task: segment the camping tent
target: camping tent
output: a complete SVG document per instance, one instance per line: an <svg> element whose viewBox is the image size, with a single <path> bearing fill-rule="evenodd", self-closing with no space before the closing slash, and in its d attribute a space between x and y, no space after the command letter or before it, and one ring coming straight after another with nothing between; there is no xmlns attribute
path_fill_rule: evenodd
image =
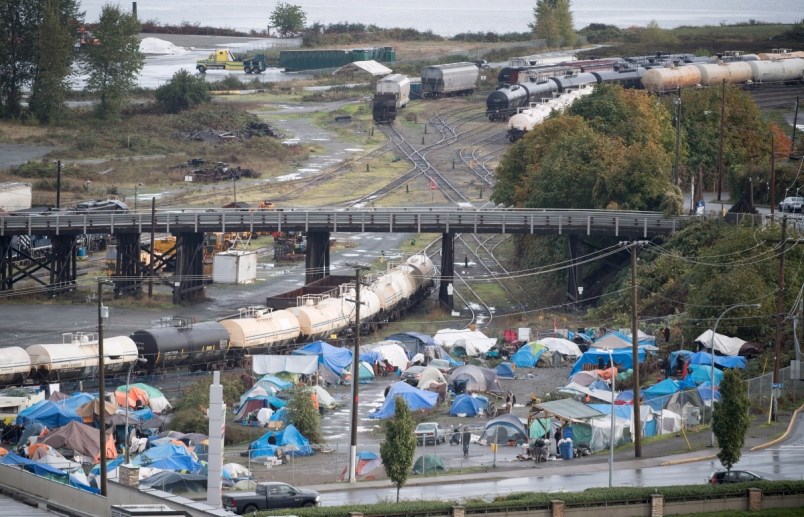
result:
<svg viewBox="0 0 804 517"><path fill-rule="evenodd" d="M428 389L431 384L436 383L446 383L446 380L441 372L437 369L433 367L426 367L422 370L421 374L420 379L417 385L417 388L424 390Z"/></svg>
<svg viewBox="0 0 804 517"><path fill-rule="evenodd" d="M488 337L480 331L467 329L442 329L437 332L433 338L437 344L451 350L452 355L459 356L467 356L474 357L483 355L491 349L496 343L497 339Z"/></svg>
<svg viewBox="0 0 804 517"><path fill-rule="evenodd" d="M514 379L516 378L516 374L514 368L512 364L508 362L505 362L498 364L495 370L499 378Z"/></svg>
<svg viewBox="0 0 804 517"><path fill-rule="evenodd" d="M561 338L550 337L539 338L538 343L541 343L544 347L553 352L559 353L559 354L572 357L579 357L583 354L577 344L569 340Z"/></svg>
<svg viewBox="0 0 804 517"><path fill-rule="evenodd" d="M689 375L696 384L699 385L707 381L711 381L713 373L712 367L709 365L700 364L690 366L690 371ZM714 382L715 386L719 385L724 375L724 372L716 368L714 370Z"/></svg>
<svg viewBox="0 0 804 517"><path fill-rule="evenodd" d="M570 373L570 377L582 370L584 364L591 364L597 366L601 360L605 363L609 363L609 351L593 348L582 354L580 358L575 362ZM612 351L613 360L616 365L621 366L626 369L634 368L632 349L618 349ZM643 348L639 348L638 355L640 365L644 361L646 352Z"/></svg>
<svg viewBox="0 0 804 517"><path fill-rule="evenodd" d="M16 423L27 426L34 422L37 422L51 429L63 426L70 422L81 422L82 418L76 414L74 410L60 407L60 403L55 403L48 400L44 400L19 412L16 419Z"/></svg>
<svg viewBox="0 0 804 517"><path fill-rule="evenodd" d="M256 414L260 409L269 407L273 410L276 410L286 405L286 401L273 396L258 396L246 400L238 409L234 419L236 421L241 421L247 417L249 413L253 412Z"/></svg>
<svg viewBox="0 0 804 517"><path fill-rule="evenodd" d="M432 473L438 471L445 471L446 468L442 459L436 455L423 455L416 460L413 467L413 473L418 474L427 474L428 472Z"/></svg>
<svg viewBox="0 0 804 517"><path fill-rule="evenodd" d="M319 364L324 366L336 375L340 377L344 370L349 371L352 363L352 351L346 348L335 347L323 341L319 340L293 351L292 355L317 355Z"/></svg>
<svg viewBox="0 0 804 517"><path fill-rule="evenodd" d="M373 452L367 451L357 451L356 456L357 460L356 471L356 476L361 480L373 480L378 472L377 469L382 468L382 461L379 455ZM348 465L346 465L343 470L339 479L341 481L348 479Z"/></svg>
<svg viewBox="0 0 804 517"><path fill-rule="evenodd" d="M196 473L201 469L202 465L198 460L195 454L184 445L179 442L173 441L150 448L143 453L137 456L132 462L134 465L174 471L186 471L192 473Z"/></svg>
<svg viewBox="0 0 804 517"><path fill-rule="evenodd" d="M315 392L318 398L319 405L329 409L333 408L337 405L337 401L320 385L310 387L310 389Z"/></svg>
<svg viewBox="0 0 804 517"><path fill-rule="evenodd" d="M393 366L397 368L401 371L407 369L409 363L409 359L404 347L397 341L386 340L381 342L360 346L360 359L363 360L364 354L371 354L376 355L378 361L387 360Z"/></svg>
<svg viewBox="0 0 804 517"><path fill-rule="evenodd" d="M621 334L616 332L611 332L595 340L593 344L594 347L600 349L613 349L611 350L623 349L632 347L632 341Z"/></svg>
<svg viewBox="0 0 804 517"><path fill-rule="evenodd" d="M519 418L509 413L501 415L487 423L479 440L481 443L498 444L504 444L512 442L519 444L528 442L528 433L526 428Z"/></svg>
<svg viewBox="0 0 804 517"><path fill-rule="evenodd" d="M70 395L66 395L56 401L54 397L48 398L57 404L62 409L74 410L92 400L97 398L97 394L93 394L81 392L77 392ZM58 394L63 392L54 392Z"/></svg>
<svg viewBox="0 0 804 517"><path fill-rule="evenodd" d="M172 471L166 470L157 473L141 481L140 485L146 487L155 489L170 493L199 492L206 491L207 485L207 476L195 474L184 474Z"/></svg>
<svg viewBox="0 0 804 517"><path fill-rule="evenodd" d="M406 351L407 355L411 357L418 353L433 356L432 352L427 352L428 348L436 347L436 342L428 335L417 332L403 332L387 336L385 340L399 342Z"/></svg>
<svg viewBox="0 0 804 517"><path fill-rule="evenodd" d="M99 399L94 399L79 407L74 411L82 418L84 423L92 424L97 416L98 418L100 414L100 403ZM105 416L112 416L116 414L117 410L117 406L109 402L105 402Z"/></svg>
<svg viewBox="0 0 804 517"><path fill-rule="evenodd" d="M734 356L738 355L741 348L747 341L734 337L730 337L720 334L715 334L713 339L713 330L708 330L699 335L695 340L696 343L707 348L714 348L714 350L728 356Z"/></svg>
<svg viewBox="0 0 804 517"><path fill-rule="evenodd" d="M459 394L454 400L449 411L449 414L455 416L463 416L472 417L488 409L488 400L484 397L473 396L468 394Z"/></svg>
<svg viewBox="0 0 804 517"><path fill-rule="evenodd" d="M465 382L465 391L482 392L486 391L493 392L503 392L498 377L494 370L471 365L465 365L457 368L449 375L449 382L454 385L457 381L459 384Z"/></svg>
<svg viewBox="0 0 804 517"><path fill-rule="evenodd" d="M382 406L374 412L369 414L369 418L384 419L389 418L393 416L395 408L395 401L397 397L403 397L412 411L426 410L434 408L437 402L438 394L434 392L417 389L402 381L399 381L391 385L390 389Z"/></svg>
<svg viewBox="0 0 804 517"><path fill-rule="evenodd" d="M257 457L272 456L276 454L277 449L281 449L287 456L307 456L313 454L313 450L308 439L301 434L295 426L291 424L282 430L273 430L266 433L258 439L252 442L249 446L249 452L252 459Z"/></svg>
<svg viewBox="0 0 804 517"><path fill-rule="evenodd" d="M538 342L530 342L532 343L527 343L521 346L511 357L512 362L518 367L522 367L531 368L535 367L540 357L546 348Z"/></svg>
<svg viewBox="0 0 804 517"><path fill-rule="evenodd" d="M77 421L71 421L62 427L48 434L39 441L57 449L62 448L72 449L77 453L92 459L94 461L98 461L100 454L100 447L98 443L99 434L99 430ZM113 459L117 457L117 453L112 432L107 432L106 455L107 459Z"/></svg>
<svg viewBox="0 0 804 517"><path fill-rule="evenodd" d="M361 384L370 382L370 381L374 380L375 376L373 368L368 362L364 361L360 361L358 366L359 370L358 375L358 379Z"/></svg>

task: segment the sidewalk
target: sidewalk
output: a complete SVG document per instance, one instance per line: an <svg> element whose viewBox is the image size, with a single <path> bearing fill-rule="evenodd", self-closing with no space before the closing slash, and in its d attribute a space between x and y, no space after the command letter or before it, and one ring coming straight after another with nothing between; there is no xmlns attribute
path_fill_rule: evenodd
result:
<svg viewBox="0 0 804 517"><path fill-rule="evenodd" d="M699 431L686 433L686 437L681 433L674 433L671 437L643 439L641 459L635 458L633 444L624 445L615 450L614 460L618 468L625 469L654 467L714 459L719 449L709 447L711 431L708 427ZM546 468L551 475L571 474L608 471L608 454L602 451L594 455L569 461L553 461L537 466L531 461L516 463L499 463L495 469L489 468L482 472L452 475L447 472L442 475L425 477L419 476L409 478L405 486L419 486L440 484L444 482L455 483L463 481L491 481L533 475L533 469ZM790 429L794 412L790 411L780 411L778 421L767 424L767 415L756 415L747 433L743 452L769 445L785 438ZM304 486L320 492L331 492L351 489L386 488L390 486L388 478L374 481L361 481L354 485L343 482Z"/></svg>

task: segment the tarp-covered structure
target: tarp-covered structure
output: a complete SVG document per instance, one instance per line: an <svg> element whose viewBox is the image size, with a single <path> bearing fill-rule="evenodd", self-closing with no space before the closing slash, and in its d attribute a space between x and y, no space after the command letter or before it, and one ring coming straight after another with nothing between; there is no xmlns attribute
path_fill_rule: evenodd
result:
<svg viewBox="0 0 804 517"><path fill-rule="evenodd" d="M449 414L455 416L461 416L472 417L484 412L488 409L488 401L485 397L475 396L468 394L461 394L456 396L449 410Z"/></svg>
<svg viewBox="0 0 804 517"><path fill-rule="evenodd" d="M91 459L95 462L99 461L100 453L100 447L98 442L100 430L77 421L72 421L57 430L51 432L39 441L57 449L63 448L70 449L83 456ZM113 459L117 457L117 452L114 439L112 432L107 432L106 453L107 459Z"/></svg>
<svg viewBox="0 0 804 517"><path fill-rule="evenodd" d="M688 375L695 383L697 386L705 382L710 381L714 378L714 385L718 387L724 375L723 371L716 368L713 371L711 365L697 364L699 365L691 365L689 369L691 371Z"/></svg>
<svg viewBox="0 0 804 517"><path fill-rule="evenodd" d="M247 418L250 413L254 413L255 414L264 408L270 408L273 412L287 405L285 401L274 396L256 396L246 400L238 409L235 415L234 421L241 421Z"/></svg>
<svg viewBox="0 0 804 517"><path fill-rule="evenodd" d="M75 409L75 413L82 417L84 423L92 424L96 418L99 418L100 414L100 399L94 399ZM109 402L104 402L105 415L110 417L116 414L117 410L117 406Z"/></svg>
<svg viewBox="0 0 804 517"><path fill-rule="evenodd" d="M154 413L161 414L172 407L163 393L156 387L143 383L136 383L129 386L128 397L126 397L126 385L119 386L116 391L118 405L125 406L127 398L129 407L136 407L138 400L152 409ZM119 396L122 392L122 398Z"/></svg>
<svg viewBox="0 0 804 517"><path fill-rule="evenodd" d="M346 348L335 347L323 341L319 340L293 351L292 355L300 355L317 356L319 364L327 370L339 378L342 374L351 370L352 358L352 351Z"/></svg>
<svg viewBox="0 0 804 517"><path fill-rule="evenodd" d="M301 434L295 426L292 424L281 430L273 430L266 433L258 439L252 442L249 446L249 453L251 458L270 456L275 456L277 449L281 449L283 454L289 456L307 456L313 454L313 450L308 439Z"/></svg>
<svg viewBox="0 0 804 517"><path fill-rule="evenodd" d="M408 357L412 357L418 353L421 353L426 356L435 357L434 349L437 345L431 336L422 333L409 331L393 334L386 337L386 340L397 341L404 347L407 353Z"/></svg>
<svg viewBox="0 0 804 517"><path fill-rule="evenodd" d="M207 475L188 474L165 470L157 473L141 481L140 486L159 490L170 493L204 492L207 488Z"/></svg>
<svg viewBox="0 0 804 517"><path fill-rule="evenodd" d="M437 384L446 383L446 380L441 372L437 369L433 367L426 367L422 370L419 382L417 384L417 388L425 390L429 388L431 384L435 383Z"/></svg>
<svg viewBox="0 0 804 517"><path fill-rule="evenodd" d="M76 471L75 476L64 471L47 464L31 460L10 452L0 459L0 464L17 467L42 477L65 484L93 493L99 493L99 491L93 487L89 486L85 475L80 471Z"/></svg>
<svg viewBox="0 0 804 517"><path fill-rule="evenodd" d="M487 353L497 342L497 338L490 338L480 331L468 329L441 329L434 335L433 340L439 345L449 350L452 355L459 357L465 356L474 357L481 356Z"/></svg>
<svg viewBox="0 0 804 517"><path fill-rule="evenodd" d="M285 372L310 375L315 373L318 368L318 359L315 355L307 356L303 355L299 356L289 355L254 355L252 359L252 366L253 370L256 375L276 374L276 373Z"/></svg>
<svg viewBox="0 0 804 517"><path fill-rule="evenodd" d="M405 382L401 381L391 384L391 387L382 406L372 413L368 413L370 418L383 419L389 418L393 416L395 408L395 401L397 397L402 397L406 402L411 411L421 411L433 409L436 405L438 397L437 393L431 391L421 390L411 386Z"/></svg>
<svg viewBox="0 0 804 517"><path fill-rule="evenodd" d="M541 344L550 351L566 356L575 358L579 357L583 354L577 344L567 339L554 337L545 337L539 339L537 342Z"/></svg>
<svg viewBox="0 0 804 517"><path fill-rule="evenodd" d="M63 426L71 422L82 422L82 417L75 413L73 409L62 407L61 403L52 402L48 400L44 400L19 412L16 419L16 423L27 426L34 422L37 422L46 427L51 429Z"/></svg>
<svg viewBox="0 0 804 517"><path fill-rule="evenodd" d="M711 348L723 355L731 356L735 356L739 355L740 350L746 341L736 337L730 337L720 334L714 334L712 330L707 330L694 339L696 343L707 348Z"/></svg>
<svg viewBox="0 0 804 517"><path fill-rule="evenodd" d="M503 444L514 443L519 444L528 442L528 432L524 423L517 417L510 413L506 413L497 417L486 424L482 433L479 439L479 443L498 444Z"/></svg>
<svg viewBox="0 0 804 517"><path fill-rule="evenodd" d="M150 448L132 460L132 464L139 466L163 469L173 471L183 471L191 473L196 473L202 468L202 464L198 461L197 456L184 445L172 441L167 443Z"/></svg>
<svg viewBox="0 0 804 517"><path fill-rule="evenodd" d="M357 451L356 454L357 463L355 472L358 479L366 481L376 479L377 474L382 473L382 460L378 454L370 451ZM347 464L342 471L339 480L344 481L348 479L349 475Z"/></svg>
<svg viewBox="0 0 804 517"><path fill-rule="evenodd" d="M602 362L606 365L609 361L609 351L593 348L583 353L573 366L569 376L571 376L582 370L584 365L588 364L597 366ZM634 365L632 350L623 348L623 349L612 350L611 354L615 365L620 366L625 369L632 369ZM638 353L638 360L640 364L645 360L646 352L643 348L639 348Z"/></svg>
<svg viewBox="0 0 804 517"><path fill-rule="evenodd" d="M398 341L387 340L360 346L360 361L366 360L372 363L386 361L401 371L407 369L409 365L409 359L404 347Z"/></svg>
<svg viewBox="0 0 804 517"><path fill-rule="evenodd" d="M449 381L452 385L463 384L466 391L473 392L503 392L502 388L495 370L472 365L464 365L458 367L449 374Z"/></svg>

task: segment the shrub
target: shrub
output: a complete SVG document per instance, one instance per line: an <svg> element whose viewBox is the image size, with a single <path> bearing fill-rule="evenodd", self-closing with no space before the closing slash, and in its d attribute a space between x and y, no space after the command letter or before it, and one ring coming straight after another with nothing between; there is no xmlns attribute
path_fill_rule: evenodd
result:
<svg viewBox="0 0 804 517"><path fill-rule="evenodd" d="M207 85L203 78L194 76L187 71L183 69L174 74L171 80L158 88L155 93L156 100L167 113L177 113L201 104L211 102L211 97Z"/></svg>

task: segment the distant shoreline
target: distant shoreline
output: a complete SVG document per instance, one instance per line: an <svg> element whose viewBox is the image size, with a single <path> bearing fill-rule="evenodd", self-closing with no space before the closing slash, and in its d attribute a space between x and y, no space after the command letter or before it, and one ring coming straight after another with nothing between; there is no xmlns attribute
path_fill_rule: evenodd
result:
<svg viewBox="0 0 804 517"><path fill-rule="evenodd" d="M140 33L138 36L140 40L147 38L155 38L173 43L175 45L186 48L207 49L205 48L213 49L219 46L234 44L245 44L253 42L281 41L284 46L298 46L300 40L263 37L223 36L217 35L197 35L175 34L149 33Z"/></svg>

